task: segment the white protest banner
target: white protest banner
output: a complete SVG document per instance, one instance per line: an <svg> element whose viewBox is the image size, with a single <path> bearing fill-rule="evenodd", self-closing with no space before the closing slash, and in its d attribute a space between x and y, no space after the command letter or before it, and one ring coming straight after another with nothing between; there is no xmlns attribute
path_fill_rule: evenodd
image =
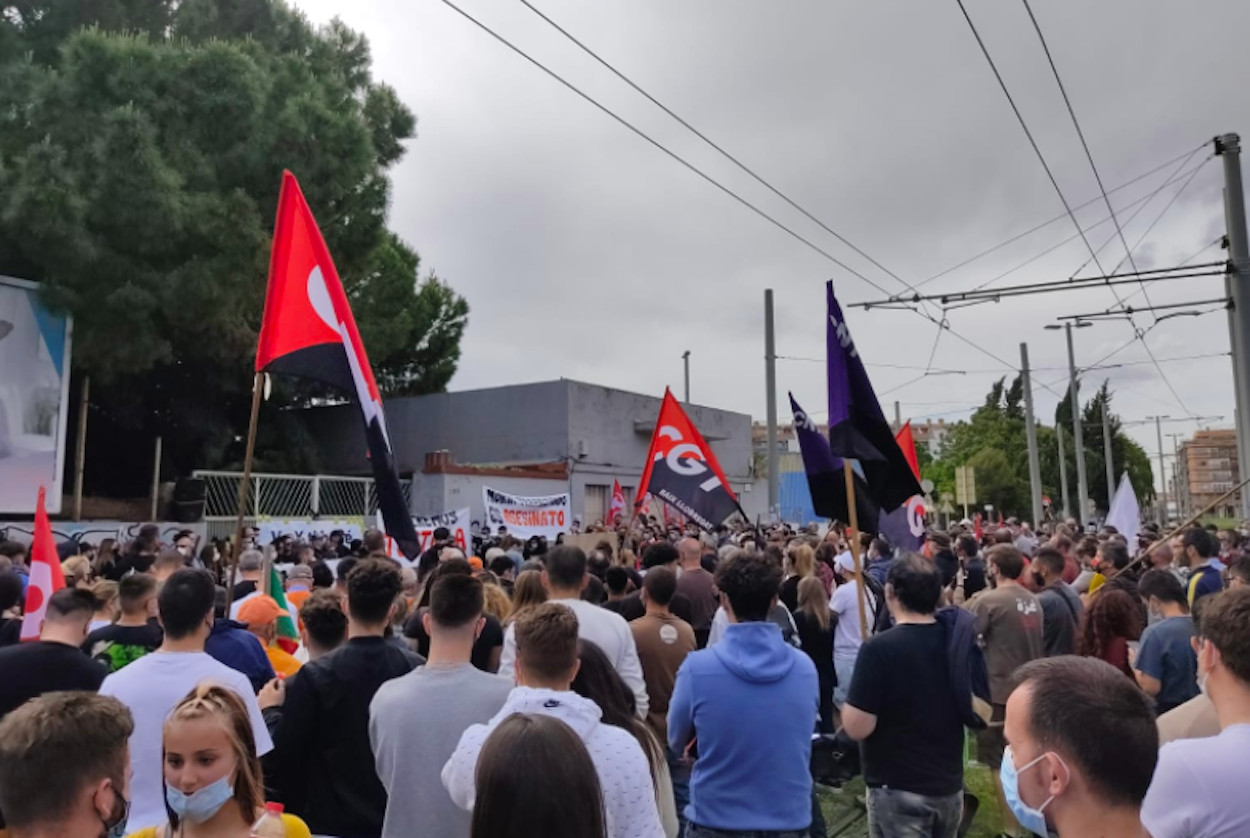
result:
<svg viewBox="0 0 1250 838"><path fill-rule="evenodd" d="M344 543L349 544L353 540L363 539L363 527L360 518L355 519L270 519L258 521L256 525L259 530L258 545L270 545L278 536L290 536L297 541L307 542L318 536L328 538L331 532L341 530L344 535Z"/></svg>
<svg viewBox="0 0 1250 838"><path fill-rule="evenodd" d="M558 534L569 530L572 521L569 493L546 496L532 497L515 496L483 486L483 494L487 525L495 532L500 525L506 527L509 533L519 538L526 539L535 536L544 537L553 542Z"/></svg>
<svg viewBox="0 0 1250 838"><path fill-rule="evenodd" d="M450 540L468 555L472 546L471 533L471 509L466 507L433 516L411 516L419 541L421 552L429 549L433 543L433 532L443 526L448 530ZM392 557L400 558L398 548L388 536L388 552ZM385 532L380 511L377 517L377 528Z"/></svg>

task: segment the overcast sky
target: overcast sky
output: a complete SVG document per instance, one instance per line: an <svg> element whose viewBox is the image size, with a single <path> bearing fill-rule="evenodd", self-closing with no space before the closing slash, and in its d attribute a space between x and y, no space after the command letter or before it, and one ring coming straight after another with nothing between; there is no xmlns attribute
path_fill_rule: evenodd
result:
<svg viewBox="0 0 1250 838"><path fill-rule="evenodd" d="M883 295L726 196L526 62L438 0L295 0L315 23L337 15L372 41L375 76L393 85L418 118L418 135L395 170L391 224L472 306L455 390L567 377L659 396L667 384L680 395L683 350L690 349L693 401L764 417L763 291L775 289L779 355L820 359L824 353L823 283L831 277L843 305ZM535 5L810 212L912 285L1064 212L953 0L846 2L536 0ZM1219 132L1250 131L1244 48L1250 2L1034 1L1034 7L1108 190L1189 152ZM893 293L904 288L777 198L601 67L517 0L457 0L458 5L765 211ZM848 321L888 414L897 398L905 418L965 418L1006 368L945 332L938 343L932 369L957 372L915 380L927 365L938 329L913 313L848 310ZM1223 415L1212 427L1232 427L1231 363L1226 356L1178 363L1166 359L1229 351L1227 317L1218 313L1162 321L1145 339L1181 399L1179 405L1138 342L1110 360L1134 365L1091 373L1086 393L1109 377L1121 417ZM969 0L968 7L1071 205L1098 198L1097 186L1023 5L1009 0ZM1200 170L1134 253L1139 268L1176 265L1223 234L1222 171L1208 146L1111 196L1134 246L1195 167ZM1103 311L1116 302L1106 288L1012 300L949 312L952 328L1014 366L1027 340L1038 383L1037 413L1050 425L1067 366L1062 332L1042 330L1059 315ZM1067 218L927 285L924 291L961 290L984 283L1076 233ZM821 362L778 362L779 416L788 421L787 389L815 414L827 399ZM997 283L1064 281L1090 257L1079 238ZM1092 363L1134 338L1127 321L1110 321L1076 332L1077 365ZM1155 305L1223 297L1223 279L1214 276L1148 286ZM1109 272L1125 254L1115 239L1098 256ZM1128 428L1153 455L1157 448L1152 424ZM1076 214L1087 226L1108 216L1100 200ZM1109 222L1088 233L1095 248L1116 235ZM1191 423L1167 423L1165 433L1197 428ZM1224 258L1212 247L1195 262ZM1140 204L1172 175L1181 178Z"/></svg>

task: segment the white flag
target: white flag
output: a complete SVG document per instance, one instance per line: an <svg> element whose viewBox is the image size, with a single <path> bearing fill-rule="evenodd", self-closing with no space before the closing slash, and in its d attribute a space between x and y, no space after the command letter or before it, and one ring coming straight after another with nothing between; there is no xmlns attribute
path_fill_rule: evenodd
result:
<svg viewBox="0 0 1250 838"><path fill-rule="evenodd" d="M1140 507L1128 475L1126 471L1122 476L1120 483L1110 503L1110 507L1105 524L1112 526L1127 539L1130 552L1136 552L1137 537L1140 526Z"/></svg>

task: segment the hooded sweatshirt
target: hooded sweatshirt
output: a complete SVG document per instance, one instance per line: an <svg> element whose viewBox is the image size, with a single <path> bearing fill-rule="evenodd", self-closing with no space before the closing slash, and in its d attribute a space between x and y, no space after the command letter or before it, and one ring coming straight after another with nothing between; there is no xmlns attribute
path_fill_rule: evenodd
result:
<svg viewBox="0 0 1250 838"><path fill-rule="evenodd" d="M656 803L656 794L648 760L637 740L627 730L601 723L601 710L595 703L572 692L518 686L512 690L502 709L487 723L471 725L463 734L455 751L442 770L441 779L454 802L463 809L472 810L475 800L476 765L483 744L489 735L503 720L516 713L539 714L556 718L566 723L583 741L595 766L603 792L608 838L664 838L665 834Z"/></svg>
<svg viewBox="0 0 1250 838"><path fill-rule="evenodd" d="M800 831L810 827L812 782L809 767L811 740L819 709L819 687L816 669L807 655L785 643L777 626L770 622L731 623L718 645L689 655L679 669L668 715L669 747L681 754L697 734L698 755L690 781L690 801L684 813L688 821L706 828L734 831Z"/></svg>

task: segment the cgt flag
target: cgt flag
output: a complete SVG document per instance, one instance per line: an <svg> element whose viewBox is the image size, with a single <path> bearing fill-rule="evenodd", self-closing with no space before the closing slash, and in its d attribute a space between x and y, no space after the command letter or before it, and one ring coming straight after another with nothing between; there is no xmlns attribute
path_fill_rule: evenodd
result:
<svg viewBox="0 0 1250 838"><path fill-rule="evenodd" d="M795 427L813 504L813 510L820 516L845 522L849 521L843 460L831 454L829 440L819 433L815 424L790 393L789 397L794 417ZM861 532L877 532L879 511L860 474L854 474L857 519Z"/></svg>
<svg viewBox="0 0 1250 838"><path fill-rule="evenodd" d="M614 480L613 493L610 505L608 510L606 523L613 526L616 522L618 517L624 514L625 502L623 490L618 480Z"/></svg>
<svg viewBox="0 0 1250 838"><path fill-rule="evenodd" d="M923 548L926 536L926 527L924 498L920 495L913 495L907 502L880 518L880 533L894 548L908 552L918 552ZM909 420L898 432L896 440L914 475L919 479L920 473L912 429Z"/></svg>
<svg viewBox="0 0 1250 838"><path fill-rule="evenodd" d="M883 414L833 291L832 281L827 284L827 365L830 450L836 456L858 460L873 498L883 511L897 509L922 490Z"/></svg>
<svg viewBox="0 0 1250 838"><path fill-rule="evenodd" d="M26 593L24 615L20 630L20 641L28 641L39 639L49 600L54 592L65 587L64 577L46 510L44 486L38 489L34 528L34 535L30 550L29 577Z"/></svg>
<svg viewBox="0 0 1250 838"><path fill-rule="evenodd" d="M647 459L637 492L637 498L645 498L648 492L665 502L706 531L713 530L740 509L736 498L712 451L671 393L666 389Z"/></svg>
<svg viewBox="0 0 1250 838"><path fill-rule="evenodd" d="M411 560L419 554L418 541L403 497L383 416L381 399L345 293L327 247L295 177L284 171L275 227L268 286L255 366L256 371L292 375L317 380L353 396L361 408L380 510L389 535L394 538L403 554Z"/></svg>

